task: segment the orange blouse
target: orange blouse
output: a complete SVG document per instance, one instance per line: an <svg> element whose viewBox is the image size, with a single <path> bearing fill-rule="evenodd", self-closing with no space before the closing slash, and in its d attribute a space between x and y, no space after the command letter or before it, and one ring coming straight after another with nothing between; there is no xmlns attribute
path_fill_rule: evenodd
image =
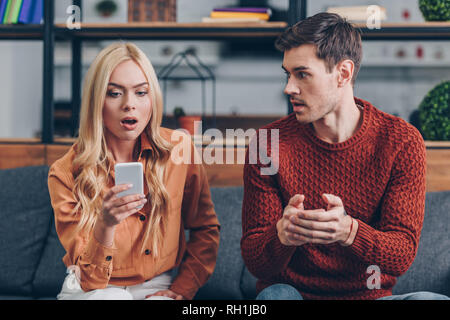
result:
<svg viewBox="0 0 450 320"><path fill-rule="evenodd" d="M51 200L55 215L56 229L60 240L66 251L63 261L66 266L75 265L80 268L80 285L84 291L104 288L109 284L120 286L128 286L141 283L178 266L178 273L169 289L191 300L199 288L204 285L214 270L218 250L220 226L212 202L206 173L203 165L194 160L190 164L174 162L171 157L166 165L164 182L169 194L169 205L167 229L158 259L153 259L150 249L141 254L141 247L150 206L148 202L141 210L122 221L116 228L113 247L105 247L94 238L93 233L74 233L80 218L80 212L70 214L77 203L73 194L74 180L72 165L75 154L74 145L66 154L52 165L49 172L48 183ZM196 152L190 138L172 140L173 129L160 128L160 135L175 147L171 153L184 154L180 149L190 151L189 161ZM153 149L145 134L141 134L141 148L138 161L142 163L145 171L146 154ZM114 187L114 164L112 164L107 189ZM189 229L189 240L186 244L184 229ZM144 192L148 196L148 189L145 183Z"/></svg>

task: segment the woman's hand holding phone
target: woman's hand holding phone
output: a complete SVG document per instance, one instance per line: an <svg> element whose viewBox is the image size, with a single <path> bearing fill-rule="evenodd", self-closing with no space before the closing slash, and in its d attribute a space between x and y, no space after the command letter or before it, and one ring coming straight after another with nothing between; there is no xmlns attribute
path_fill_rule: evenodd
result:
<svg viewBox="0 0 450 320"><path fill-rule="evenodd" d="M112 187L107 193L103 201L102 212L102 219L105 226L110 227L114 226L118 224L129 216L137 212L147 201L144 194L137 194L129 195L121 197L117 197L118 193L125 191L131 188L132 186L128 184L123 184Z"/></svg>
<svg viewBox="0 0 450 320"><path fill-rule="evenodd" d="M131 188L132 186L128 184L122 184L113 187L108 191L103 200L102 212L95 226L94 233L96 240L107 247L113 246L115 227L129 216L137 212L147 201L144 194L134 194L121 197L117 197L118 193L125 191Z"/></svg>

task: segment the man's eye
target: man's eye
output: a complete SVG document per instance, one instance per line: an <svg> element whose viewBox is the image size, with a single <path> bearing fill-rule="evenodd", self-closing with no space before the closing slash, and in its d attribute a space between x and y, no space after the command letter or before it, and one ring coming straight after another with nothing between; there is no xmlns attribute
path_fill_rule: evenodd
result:
<svg viewBox="0 0 450 320"><path fill-rule="evenodd" d="M298 74L298 78L302 79L306 77L307 75L307 74L303 72L299 72Z"/></svg>
<svg viewBox="0 0 450 320"><path fill-rule="evenodd" d="M141 91L137 92L138 96L144 96L149 92L145 91Z"/></svg>

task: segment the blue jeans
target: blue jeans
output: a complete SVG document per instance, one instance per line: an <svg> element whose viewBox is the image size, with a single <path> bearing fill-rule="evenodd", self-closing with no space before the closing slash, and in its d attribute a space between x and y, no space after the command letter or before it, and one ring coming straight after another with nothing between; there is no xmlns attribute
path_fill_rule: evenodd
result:
<svg viewBox="0 0 450 320"><path fill-rule="evenodd" d="M301 294L292 286L285 284L276 284L265 288L257 295L256 300L303 300ZM377 299L378 300L450 300L450 298L444 295L427 292L416 292L407 294L399 295L388 296Z"/></svg>
<svg viewBox="0 0 450 320"><path fill-rule="evenodd" d="M256 300L303 300L303 298L299 292L292 286L285 284L274 284L264 289L257 295Z"/></svg>

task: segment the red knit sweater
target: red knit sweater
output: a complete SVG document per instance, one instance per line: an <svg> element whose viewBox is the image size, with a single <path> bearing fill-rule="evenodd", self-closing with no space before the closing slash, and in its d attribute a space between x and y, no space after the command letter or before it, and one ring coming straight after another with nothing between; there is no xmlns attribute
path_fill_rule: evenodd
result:
<svg viewBox="0 0 450 320"><path fill-rule="evenodd" d="M424 215L425 193L425 146L421 135L414 127L397 117L384 113L365 101L355 98L356 103L364 107L362 125L356 133L345 142L333 144L325 142L316 137L311 126L298 123L294 113L263 128L265 129L279 129L279 169L276 175L260 175L261 163L249 164L248 159L244 169L243 232L241 243L242 254L249 271L258 278L257 292L274 283L286 283L296 287L305 299L374 299L392 294L392 290L397 278L408 269L416 255ZM304 208L308 209L327 208L321 197L321 193L330 193L340 197L348 214L358 220L359 227L352 246L344 247L336 243L329 245L284 246L278 239L276 226L290 198L296 194L305 194ZM381 271L381 289L369 289L367 283L372 274L367 268L372 265L378 266ZM268 155L278 148L267 141Z"/></svg>

